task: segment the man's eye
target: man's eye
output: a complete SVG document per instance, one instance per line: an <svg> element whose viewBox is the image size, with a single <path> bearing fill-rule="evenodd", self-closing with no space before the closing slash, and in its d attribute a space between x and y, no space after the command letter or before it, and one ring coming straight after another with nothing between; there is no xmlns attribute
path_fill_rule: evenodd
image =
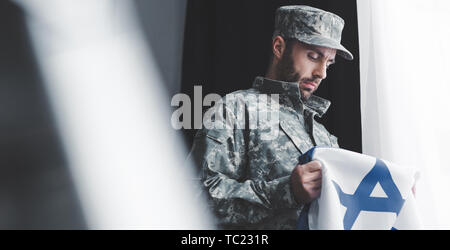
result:
<svg viewBox="0 0 450 250"><path fill-rule="evenodd" d="M313 60L318 60L319 59L318 55L310 54L308 54L308 57Z"/></svg>

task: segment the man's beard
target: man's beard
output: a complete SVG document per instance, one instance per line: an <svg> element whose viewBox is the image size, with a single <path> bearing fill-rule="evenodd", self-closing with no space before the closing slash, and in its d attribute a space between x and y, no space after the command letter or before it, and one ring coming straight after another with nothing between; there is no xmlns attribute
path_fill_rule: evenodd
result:
<svg viewBox="0 0 450 250"><path fill-rule="evenodd" d="M300 74L294 69L294 65L293 60L291 55L291 51L287 50L286 50L276 68L276 74L277 80L287 82L295 82L300 85L301 82L307 82L316 81L316 79L311 79L307 78L303 79L300 79ZM316 90L310 90L310 95L306 96L303 91L300 91L302 101L306 101L315 91Z"/></svg>
<svg viewBox="0 0 450 250"><path fill-rule="evenodd" d="M290 82L296 82L298 83L300 79L300 75L295 71L293 64L294 64L292 58L290 51L286 50L276 68L276 76L279 81Z"/></svg>

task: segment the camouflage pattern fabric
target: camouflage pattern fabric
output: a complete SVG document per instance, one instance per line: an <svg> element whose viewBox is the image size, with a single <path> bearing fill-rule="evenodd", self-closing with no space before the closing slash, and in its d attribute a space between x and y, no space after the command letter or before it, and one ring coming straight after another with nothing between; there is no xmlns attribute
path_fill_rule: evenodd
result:
<svg viewBox="0 0 450 250"><path fill-rule="evenodd" d="M274 111L270 105L255 105L255 95L263 94L268 95L279 94L279 120L274 124L264 124L256 129L250 129L248 125L243 129L237 129L233 126L223 129L202 129L196 134L190 156L201 168L201 181L212 211L216 216L219 227L223 229L295 229L298 217L304 204L297 204L292 195L289 181L292 170L298 163L299 156L315 146L325 146L338 147L337 138L329 133L324 126L313 120L315 116L321 117L327 110L330 105L329 101L313 95L306 102L302 101L298 83L290 83L271 80L257 76L251 89L234 92L232 100L213 107L216 111L234 119L243 113L250 116L254 114L255 108L261 113ZM278 130L277 136L268 140L264 136Z"/></svg>

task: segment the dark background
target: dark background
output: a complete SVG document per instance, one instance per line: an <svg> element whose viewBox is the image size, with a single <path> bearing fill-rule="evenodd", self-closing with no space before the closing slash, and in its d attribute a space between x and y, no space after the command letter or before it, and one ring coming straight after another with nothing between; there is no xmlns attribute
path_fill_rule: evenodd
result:
<svg viewBox="0 0 450 250"><path fill-rule="evenodd" d="M356 58L352 61L347 61L340 57L336 57L337 63L330 68L327 79L323 81L316 95L330 100L332 104L326 115L319 120L330 132L338 137L340 147L361 153L361 129L358 31L356 0L333 1L326 0L290 1L273 0L269 1L251 0L240 1L236 0L189 0L187 4L183 57L181 92L187 94L193 99L194 85L203 85L203 96L212 93L216 93L222 96L235 90L251 88L255 76L264 76L269 65L271 50L271 41L274 27L275 11L278 7L286 5L308 5L332 12L342 17L346 23L343 33L342 43ZM187 145L190 149L196 130L183 130Z"/></svg>

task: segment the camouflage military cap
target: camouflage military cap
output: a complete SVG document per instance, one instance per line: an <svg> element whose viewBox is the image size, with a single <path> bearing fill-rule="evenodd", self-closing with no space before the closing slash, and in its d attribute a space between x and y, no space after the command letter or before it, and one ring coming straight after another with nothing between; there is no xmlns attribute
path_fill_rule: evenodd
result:
<svg viewBox="0 0 450 250"><path fill-rule="evenodd" d="M335 49L337 50L337 54L348 60L353 60L353 55L341 44L341 36L345 23L343 19L335 14L319 9L308 6L299 5L298 5L280 7L276 12L274 38L279 35L285 39L294 38L307 44Z"/></svg>

